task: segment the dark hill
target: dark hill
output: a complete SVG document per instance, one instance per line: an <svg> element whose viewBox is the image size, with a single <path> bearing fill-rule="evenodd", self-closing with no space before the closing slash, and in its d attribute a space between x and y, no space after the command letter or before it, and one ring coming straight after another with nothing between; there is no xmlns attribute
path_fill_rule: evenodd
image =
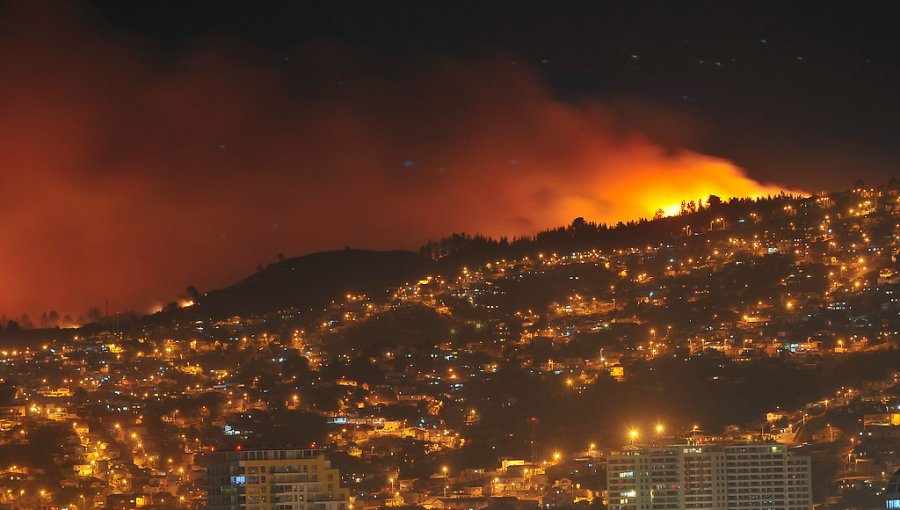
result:
<svg viewBox="0 0 900 510"><path fill-rule="evenodd" d="M211 292L203 296L197 306L191 308L203 316L214 317L252 313L264 313L287 308L304 309L322 306L333 300L342 298L347 292L380 295L387 289L418 278L428 273L433 267L433 261L417 253L406 251L373 251L346 249L334 251L321 252L289 259L270 265L261 271L229 287Z"/></svg>

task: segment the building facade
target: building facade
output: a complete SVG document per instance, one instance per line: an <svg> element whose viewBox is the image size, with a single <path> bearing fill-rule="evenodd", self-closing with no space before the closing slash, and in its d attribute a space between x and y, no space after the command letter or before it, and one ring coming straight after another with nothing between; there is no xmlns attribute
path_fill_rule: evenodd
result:
<svg viewBox="0 0 900 510"><path fill-rule="evenodd" d="M261 449L257 450L217 451L204 453L200 462L206 469L207 510L349 510L349 490L340 486L340 472L332 467L321 450L305 449Z"/></svg>
<svg viewBox="0 0 900 510"><path fill-rule="evenodd" d="M900 509L900 469L897 469L892 476L889 481L885 494L885 509Z"/></svg>
<svg viewBox="0 0 900 510"><path fill-rule="evenodd" d="M607 460L608 502L610 510L670 510L679 509L734 510L766 509L779 510L807 510L812 508L810 458L793 454L786 446L774 443L748 443L744 444L686 444L657 447L630 447L612 454Z"/></svg>

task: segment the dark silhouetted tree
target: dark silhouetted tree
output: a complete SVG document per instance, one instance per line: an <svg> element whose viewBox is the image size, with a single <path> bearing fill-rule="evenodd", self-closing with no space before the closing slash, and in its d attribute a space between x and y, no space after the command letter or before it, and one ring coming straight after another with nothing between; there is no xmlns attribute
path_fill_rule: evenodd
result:
<svg viewBox="0 0 900 510"><path fill-rule="evenodd" d="M11 334L20 333L22 330L20 325L17 321L13 320L9 320L6 326L5 331L7 334Z"/></svg>
<svg viewBox="0 0 900 510"><path fill-rule="evenodd" d="M186 296L188 299L195 303L199 302L201 295L199 291L196 287L192 285L188 285L185 290Z"/></svg>
<svg viewBox="0 0 900 510"><path fill-rule="evenodd" d="M97 307L91 307L87 313L87 321L93 323L97 323L101 320L102 316L101 310Z"/></svg>

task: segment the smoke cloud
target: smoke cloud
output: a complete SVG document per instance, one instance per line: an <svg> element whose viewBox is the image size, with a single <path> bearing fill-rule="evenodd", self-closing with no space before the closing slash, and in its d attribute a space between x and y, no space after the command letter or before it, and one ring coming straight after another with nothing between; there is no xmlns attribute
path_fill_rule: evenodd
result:
<svg viewBox="0 0 900 510"><path fill-rule="evenodd" d="M460 231L512 236L570 222L575 216L610 222L652 215L656 209L676 206L680 201L715 194L725 197L776 193L780 187L759 184L728 161L685 151L671 151L618 124L614 110L594 101L556 100L533 71L499 56L467 60L425 56L402 68L333 43L309 44L276 59L231 41L208 41L174 59L162 58L144 42L126 38L60 7L13 3L0 18L0 169L3 179L0 213L0 311L10 314L54 309L74 315L109 298L115 309L146 309L154 302L172 300L188 283L206 289L230 283L281 252L289 256L348 245L371 248L415 248L427 240Z"/></svg>

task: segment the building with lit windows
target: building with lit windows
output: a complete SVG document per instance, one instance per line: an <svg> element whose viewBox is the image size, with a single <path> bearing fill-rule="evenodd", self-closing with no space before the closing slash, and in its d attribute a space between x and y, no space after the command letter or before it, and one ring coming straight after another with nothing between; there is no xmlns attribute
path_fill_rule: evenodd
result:
<svg viewBox="0 0 900 510"><path fill-rule="evenodd" d="M252 449L248 450L218 451L204 453L200 462L206 469L207 510L349 510L349 489L341 488L339 471L331 466L321 450L307 449Z"/></svg>
<svg viewBox="0 0 900 510"><path fill-rule="evenodd" d="M627 447L620 452L615 452L607 459L608 505L611 510L662 510L671 509L738 510L761 509L784 510L809 510L812 506L810 464L810 457L796 455L786 446L774 443L689 444L667 446Z"/></svg>
<svg viewBox="0 0 900 510"><path fill-rule="evenodd" d="M890 509L900 509L900 469L898 469L890 479L885 494L885 508Z"/></svg>

